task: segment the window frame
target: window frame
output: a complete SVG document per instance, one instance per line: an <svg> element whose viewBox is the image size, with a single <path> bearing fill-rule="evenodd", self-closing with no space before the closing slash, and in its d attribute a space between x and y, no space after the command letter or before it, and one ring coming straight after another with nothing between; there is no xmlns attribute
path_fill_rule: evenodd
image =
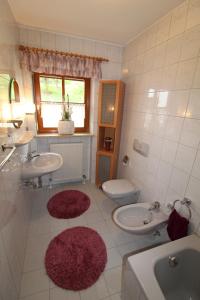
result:
<svg viewBox="0 0 200 300"><path fill-rule="evenodd" d="M33 73L33 83L34 97L34 101L36 106L37 128L37 132L40 133L58 133L58 128L56 127L43 127L43 121L41 115L41 101L40 80L40 76L52 78L58 78L62 80L62 96L64 95L65 91L65 82L64 84L65 79L77 80L81 80L84 81L85 85L84 101L85 107L85 112L84 127L75 127L75 133L89 133L90 108L90 88L91 80L90 78L76 77L71 76L55 75L43 73Z"/></svg>

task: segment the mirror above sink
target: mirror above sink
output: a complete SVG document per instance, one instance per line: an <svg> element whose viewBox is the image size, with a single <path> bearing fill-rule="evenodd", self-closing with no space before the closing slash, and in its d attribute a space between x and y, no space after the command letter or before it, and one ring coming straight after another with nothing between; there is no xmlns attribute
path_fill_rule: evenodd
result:
<svg viewBox="0 0 200 300"><path fill-rule="evenodd" d="M17 80L15 78L11 78L9 84L9 101L10 103L15 102L20 102L20 95L19 86Z"/></svg>
<svg viewBox="0 0 200 300"><path fill-rule="evenodd" d="M20 92L19 85L16 79L9 73L0 73L0 93L1 97L0 102L0 118L1 128L9 128L11 123L12 124L14 128L19 129L21 126L23 122L23 117L24 113L22 112L21 114L22 108L21 109L22 103L20 103ZM7 123L8 125L5 124Z"/></svg>

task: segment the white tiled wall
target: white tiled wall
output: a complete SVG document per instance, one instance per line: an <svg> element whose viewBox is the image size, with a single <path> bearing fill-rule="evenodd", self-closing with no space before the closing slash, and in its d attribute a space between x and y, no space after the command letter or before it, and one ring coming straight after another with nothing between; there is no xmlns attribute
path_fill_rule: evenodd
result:
<svg viewBox="0 0 200 300"><path fill-rule="evenodd" d="M30 216L30 193L27 197L27 192L23 190L20 184L20 160L16 153L9 163L4 168L0 173L0 300L18 300L20 284L23 268L25 252L26 237ZM20 71L15 48L18 41L18 30L15 24L14 19L10 11L7 1L3 0L0 0L0 67L0 73L7 73L16 77L20 87L20 94L23 94ZM0 131L0 144L8 142L7 133L1 130ZM8 99L2 99L0 94L0 111L2 111L3 106L8 104ZM16 134L17 130L13 130L12 134ZM0 148L0 156L2 152Z"/></svg>
<svg viewBox="0 0 200 300"><path fill-rule="evenodd" d="M124 111L122 137L119 165L119 176L128 178L137 182L141 189L141 201L153 201L158 200L164 203L186 196L192 199L193 224L195 228L199 225L200 219L200 129L200 13L200 0L190 0L184 2L150 27L140 36L125 48L123 56L123 78L126 83L126 95ZM147 158L133 151L132 147L134 138L150 144L150 152ZM130 164L126 167L122 166L121 161L124 154L130 155Z"/></svg>
<svg viewBox="0 0 200 300"><path fill-rule="evenodd" d="M25 46L40 47L62 51L66 51L88 55L101 56L109 59L109 63L102 63L102 79L121 79L121 70L122 52L123 48L120 46L110 44L82 38L78 38L69 36L62 34L44 31L40 30L21 27L20 30L20 43ZM96 154L96 150L97 116L98 88L98 80L92 80L91 103L91 110L90 127L91 131L94 135L91 141L91 160L88 166L91 170L91 179L94 183L95 177ZM30 75L26 73L23 77L24 81L25 93L27 101L32 101L32 83Z"/></svg>

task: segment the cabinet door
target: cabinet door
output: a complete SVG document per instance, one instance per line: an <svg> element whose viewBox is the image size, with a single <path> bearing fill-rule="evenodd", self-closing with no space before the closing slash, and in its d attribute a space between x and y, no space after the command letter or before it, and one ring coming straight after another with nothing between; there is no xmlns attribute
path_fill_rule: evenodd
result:
<svg viewBox="0 0 200 300"><path fill-rule="evenodd" d="M100 111L100 122L101 124L110 125L114 125L115 121L116 100L117 96L117 86L116 82L102 82L101 91L101 97L100 106L101 104Z"/></svg>
<svg viewBox="0 0 200 300"><path fill-rule="evenodd" d="M110 174L111 170L112 160L111 156L102 155L98 155L97 158L97 169L96 180L98 184L101 184L106 181L110 179Z"/></svg>

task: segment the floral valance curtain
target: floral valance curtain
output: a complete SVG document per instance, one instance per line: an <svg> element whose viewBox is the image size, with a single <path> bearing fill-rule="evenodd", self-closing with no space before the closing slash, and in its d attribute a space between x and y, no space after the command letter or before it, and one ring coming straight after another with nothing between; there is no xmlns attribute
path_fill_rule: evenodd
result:
<svg viewBox="0 0 200 300"><path fill-rule="evenodd" d="M102 77L101 66L102 61L108 61L102 58L79 55L71 53L65 53L56 51L27 47L21 46L19 47L20 57L20 65L22 69L30 71L30 72L43 73L55 75L62 75L78 77L92 78L99 79Z"/></svg>

